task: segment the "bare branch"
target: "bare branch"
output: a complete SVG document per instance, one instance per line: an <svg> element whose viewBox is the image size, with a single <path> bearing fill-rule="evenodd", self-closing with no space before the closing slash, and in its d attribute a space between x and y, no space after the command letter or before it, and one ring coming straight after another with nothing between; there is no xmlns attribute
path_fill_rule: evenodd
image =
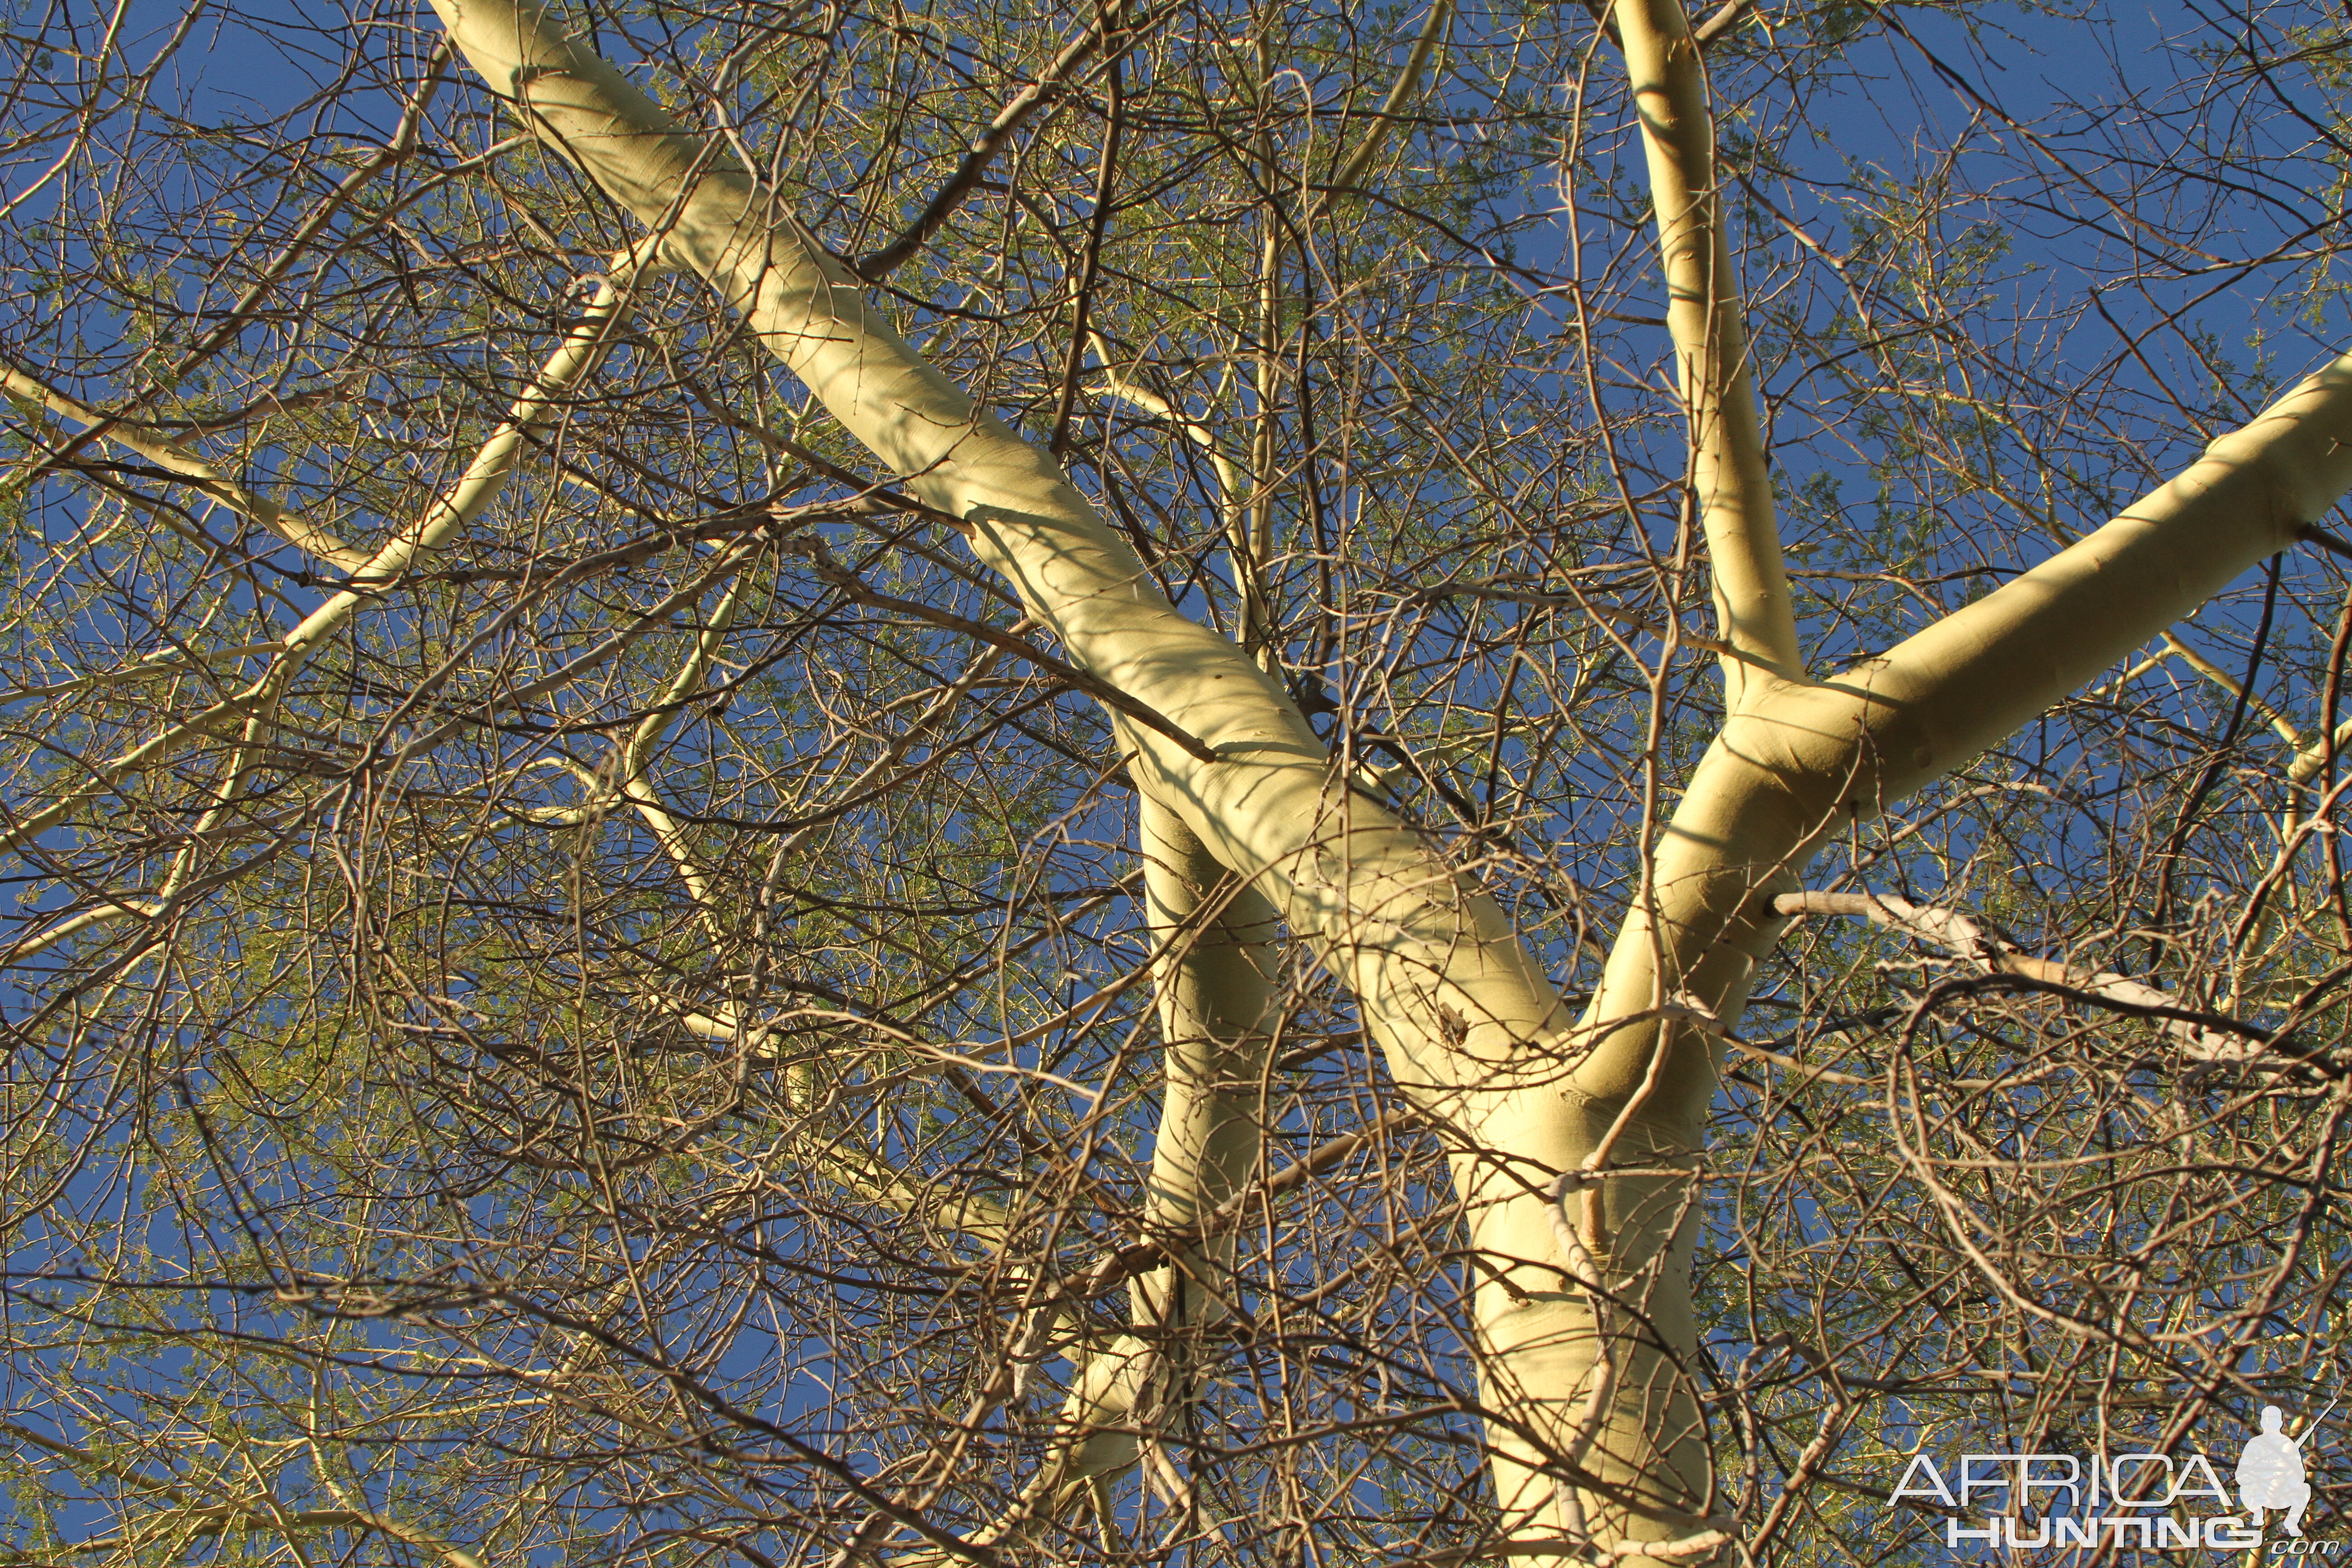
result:
<svg viewBox="0 0 2352 1568"><path fill-rule="evenodd" d="M2146 1011L2163 1019L2163 1032L2179 1042L2188 1059L2203 1064L2245 1062L2260 1057L2267 1031L2234 1023L2227 1031L2202 1021L2163 991L2121 975L2084 970L2030 955L1956 911L1915 904L1891 895L1809 891L1776 896L1771 907L1780 916L1834 915L1859 917L1928 942L1978 966L1985 973L2019 977L2057 989Z"/></svg>

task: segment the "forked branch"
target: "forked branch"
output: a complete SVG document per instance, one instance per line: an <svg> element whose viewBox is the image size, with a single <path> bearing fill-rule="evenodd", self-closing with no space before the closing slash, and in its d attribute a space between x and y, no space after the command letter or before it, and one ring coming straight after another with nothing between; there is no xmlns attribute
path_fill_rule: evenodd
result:
<svg viewBox="0 0 2352 1568"><path fill-rule="evenodd" d="M1763 702L1732 715L1702 762L1655 852L1656 918L1638 910L1614 946L1592 1017L1632 1016L1649 1005L1661 986L1698 995L1728 1022L1736 1020L1757 962L1770 949L1783 918L1771 907L1823 842L1964 764L2173 625L2265 557L2294 545L2302 523L2325 513L2352 483L2352 355L2307 377L2242 428L2216 439L2187 470L2074 545L1884 653L1826 679L1779 685ZM1657 1073L1654 1028L1615 1035L1578 1074L1588 1092L1622 1099ZM1711 1048L1694 1039L1676 1050L1662 1110L1687 1127L1714 1092Z"/></svg>

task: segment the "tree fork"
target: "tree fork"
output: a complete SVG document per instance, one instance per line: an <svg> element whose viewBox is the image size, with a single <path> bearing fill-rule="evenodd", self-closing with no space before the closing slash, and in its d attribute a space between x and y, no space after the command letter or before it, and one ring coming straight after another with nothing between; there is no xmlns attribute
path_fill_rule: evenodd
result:
<svg viewBox="0 0 2352 1568"><path fill-rule="evenodd" d="M1622 932L1584 1026L1565 1028L1559 998L1499 910L1383 807L1349 789L1285 692L1233 644L1179 614L1062 473L917 356L766 190L514 0L435 0L458 45L495 89L746 316L757 335L927 504L971 524L972 548L1062 640L1074 664L1210 743L1213 763L1114 714L1138 786L1182 820L1218 863L1254 881L1354 992L1398 1082L1445 1131L1483 1272L1475 1311L1498 1496L1529 1553L1577 1529L1612 1552L1687 1561L1714 1547L1705 1436L1682 1363L1698 1345L1688 1290L1694 1184L1671 1172L1692 1155L1716 1078L1711 1031L1664 1021L1675 1009L1727 1027L1781 923L1767 904L1826 837L1958 766L2294 538L2352 479L2352 360L2322 371L2137 507L2052 561L1840 678L1805 679L1770 601L1779 550L1738 444L1735 388L1745 362L1725 325L1736 299L1707 203L1660 201L1672 268L1698 269L1697 288L1675 284L1682 362L1698 452L1693 476L1718 552L1728 644L1743 667L1734 710L1655 850L1652 899ZM1660 7L1654 89L1643 88L1646 43L1628 38L1654 153L1695 198L1709 193L1694 46ZM1559 1241L1549 1188L1561 1172L1583 1172L1573 1197L1600 1206L1591 1280ZM1621 1302L1601 1346L1587 1292L1598 1286Z"/></svg>

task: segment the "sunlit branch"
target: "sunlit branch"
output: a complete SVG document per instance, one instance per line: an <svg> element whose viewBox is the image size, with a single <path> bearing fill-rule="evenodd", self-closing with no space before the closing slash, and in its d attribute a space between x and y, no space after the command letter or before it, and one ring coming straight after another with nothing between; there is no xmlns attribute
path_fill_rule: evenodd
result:
<svg viewBox="0 0 2352 1568"><path fill-rule="evenodd" d="M726 922L714 900L707 873L697 864L686 832L661 802L650 778L651 766L667 735L700 686L733 624L745 579L739 575L731 582L705 626L698 633L695 648L619 750L617 777L609 783L562 759L542 759L532 766L560 766L572 773L590 793L590 801L570 808L537 808L526 814L531 820L554 827L577 826L597 818L617 803L625 803L640 814L688 887L707 932L716 943L726 941Z"/></svg>
<svg viewBox="0 0 2352 1568"><path fill-rule="evenodd" d="M1025 1485L1011 1519L999 1521L986 1539L1002 1541L1019 1524L1058 1516L1086 1495L1085 1486L1150 1458L1163 1486L1182 1487L1160 1439L1179 1427L1194 1384L1186 1342L1227 1319L1234 1309L1231 1231L1203 1232L1204 1224L1242 1193L1261 1163L1277 916L1261 895L1236 885L1174 812L1147 798L1141 807L1141 842L1165 1062L1160 1112L1143 1214L1143 1235L1171 1241L1171 1260L1132 1279L1130 1316L1138 1329L1085 1357L1063 1407L1046 1460Z"/></svg>
<svg viewBox="0 0 2352 1568"><path fill-rule="evenodd" d="M415 524L383 545L351 576L352 585L337 592L285 636L269 668L248 687L105 763L87 767L91 782L0 832L0 848L13 848L37 837L129 778L163 763L273 701L311 653L341 629L354 614L421 559L443 548L495 499L514 469L516 458L529 434L556 416L562 395L601 360L641 269L655 263L657 246L646 240L618 257L574 326L447 494L436 500Z"/></svg>
<svg viewBox="0 0 2352 1568"><path fill-rule="evenodd" d="M1334 195L1353 191L1368 173L1380 152L1393 123L1421 90L1430 58L1443 41L1452 8L1452 0L1433 0L1425 22L1386 99L1370 118L1360 144L1331 174L1323 202L1328 204Z"/></svg>
<svg viewBox="0 0 2352 1568"><path fill-rule="evenodd" d="M173 439L142 425L96 412L13 365L0 366L0 387L79 424L155 464L167 473L186 481L203 494L261 526L298 550L345 572L359 572L372 560L371 553L344 544L331 533L232 479Z"/></svg>
<svg viewBox="0 0 2352 1568"><path fill-rule="evenodd" d="M2167 657L2176 658L2235 700L2244 701L2251 710L2263 718L2282 741L2298 751L2296 766L2300 766L2305 746L2303 733L2273 705L2257 695L2247 692L2239 679L2196 650L2169 630L2163 634L2164 655L2134 667L2117 683L2119 687Z"/></svg>
<svg viewBox="0 0 2352 1568"><path fill-rule="evenodd" d="M1782 686L1751 712L1735 713L1698 768L1655 853L1661 911L1655 922L1639 913L1617 941L1591 1017L1652 1006L1659 986L1688 988L1736 1019L1756 963L1776 940L1780 919L1769 907L1826 837L1874 815L1964 763L2186 616L2244 570L2292 543L2301 519L2323 513L2352 482L2352 451L2335 434L2352 427L2352 357L2307 377L2246 426L2214 441L2197 463L2084 539L1884 653L1826 680ZM1611 1099L1630 1094L1653 1064L1651 1037L1632 1031L1579 1070L1587 1089ZM1684 1121L1712 1089L1712 1066L1696 1047L1675 1071Z"/></svg>
<svg viewBox="0 0 2352 1568"><path fill-rule="evenodd" d="M1265 649L1270 640L1265 592L1258 555L1251 532L1251 512L1267 503L1268 489L1265 476L1245 475L1226 454L1207 424L1182 412L1165 398L1118 372L1107 342L1097 335L1093 342L1103 364L1104 387L1109 394L1175 426L1191 442L1208 456L1218 487L1218 511L1226 540L1229 563L1242 605L1242 644L1247 650Z"/></svg>
<svg viewBox="0 0 2352 1568"><path fill-rule="evenodd" d="M1707 551L1721 638L1740 657L1723 661L1727 709L1737 712L1766 688L1750 663L1791 679L1803 673L1755 400L1753 367L1717 178L1714 127L1704 71L1680 0L1627 0L1613 6L1641 126L1656 217L1677 374L1689 428L1691 484Z"/></svg>
<svg viewBox="0 0 2352 1568"><path fill-rule="evenodd" d="M1772 907L1781 916L1827 915L1858 917L1938 946L1986 973L2014 975L2157 1013L2163 1032L2180 1043L2187 1059L2207 1064L2247 1061L2262 1054L2261 1042L2245 1033L2232 1034L2173 1015L2182 1011L2179 998L2159 989L2121 975L2087 970L2033 956L1991 932L1971 918L1944 908L1916 905L1893 895L1809 891L1776 896Z"/></svg>

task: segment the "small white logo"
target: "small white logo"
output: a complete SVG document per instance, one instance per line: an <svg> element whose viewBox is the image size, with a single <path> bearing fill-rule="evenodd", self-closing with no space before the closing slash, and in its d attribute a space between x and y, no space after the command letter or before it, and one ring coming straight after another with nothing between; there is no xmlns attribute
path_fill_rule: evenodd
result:
<svg viewBox="0 0 2352 1568"><path fill-rule="evenodd" d="M2301 1537L2303 1516L2312 1496L2301 1447L2339 1402L2333 1402L2305 1427L2301 1437L2288 1437L2284 1431L2284 1414L2277 1405L2264 1405L2260 1414L2261 1432L2248 1442L2237 1464L2235 1474L2241 1501L2253 1528L2261 1529L2267 1510L2285 1510L2283 1527L2289 1537Z"/></svg>
<svg viewBox="0 0 2352 1568"><path fill-rule="evenodd" d="M2304 1541L2302 1521L2314 1493L2305 1449L2338 1402L2331 1402L2294 1436L2287 1436L2284 1411L2273 1405L2261 1408L2258 1432L2245 1444L2235 1468L2236 1499L2243 1515L2229 1513L2233 1500L2213 1465L2201 1451L2077 1455L2048 1452L1973 1452L1960 1454L1955 1469L1943 1470L1925 1450L1914 1455L1889 1497L1892 1502L1934 1502L1948 1510L1944 1543L1957 1552L1977 1545L1990 1552L2105 1547L2162 1552L2252 1549L2263 1545L2265 1516L2276 1512L2285 1538L2273 1548L2283 1556L2332 1555L2343 1550L2344 1541Z"/></svg>

